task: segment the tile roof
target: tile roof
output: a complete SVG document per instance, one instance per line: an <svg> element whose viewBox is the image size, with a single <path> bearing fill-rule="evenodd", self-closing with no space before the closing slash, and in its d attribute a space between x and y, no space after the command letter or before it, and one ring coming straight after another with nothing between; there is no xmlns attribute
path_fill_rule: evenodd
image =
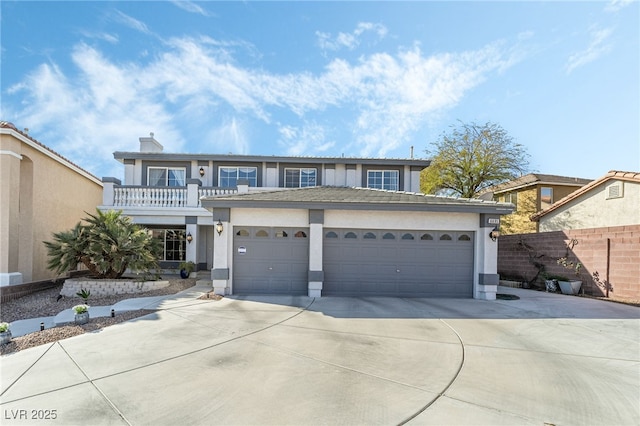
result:
<svg viewBox="0 0 640 426"><path fill-rule="evenodd" d="M628 172L611 170L604 176L596 180L591 181L590 183L580 188L556 202L546 209L539 212L531 216L531 221L538 221L543 216L555 210L573 200L590 191L594 188L610 180L621 180L640 183L640 172Z"/></svg>
<svg viewBox="0 0 640 426"><path fill-rule="evenodd" d="M570 186L582 186L587 184L593 180L587 179L572 177L545 174L531 173L510 181L491 187L486 189L486 192L500 193L515 189L523 188L529 186L540 184L565 185Z"/></svg>
<svg viewBox="0 0 640 426"><path fill-rule="evenodd" d="M101 182L100 178L97 177L83 168L74 163L68 159L32 137L27 133L18 129L13 123L6 121L0 121L0 128L5 129L9 129L18 133L24 137L28 139L42 149L49 152L52 156L57 157L72 166L85 173L91 177L99 182Z"/></svg>
<svg viewBox="0 0 640 426"><path fill-rule="evenodd" d="M355 187L343 187L320 186L314 187L287 189L259 192L237 193L226 195L210 197L206 197L202 199L204 207L223 207L240 206L240 204L266 204L271 206L282 205L323 205L319 208L350 208L356 206L382 207L386 206L394 209L398 207L411 208L415 210L433 210L446 211L453 207L457 207L473 209L506 210L509 214L513 209L513 204L473 199L446 197L399 191L393 191Z"/></svg>

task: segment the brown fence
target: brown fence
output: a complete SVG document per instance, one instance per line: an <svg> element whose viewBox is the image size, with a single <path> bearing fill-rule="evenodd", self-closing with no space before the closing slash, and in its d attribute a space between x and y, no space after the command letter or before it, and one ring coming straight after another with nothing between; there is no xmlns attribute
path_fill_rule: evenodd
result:
<svg viewBox="0 0 640 426"><path fill-rule="evenodd" d="M609 282L612 295L623 298L640 299L640 225L548 232L533 234L518 234L500 236L498 244L498 271L502 278L528 282L532 286L543 287L543 278L541 272L582 280L584 293L601 296L605 294L605 289L594 282L592 273L597 272L601 282ZM583 265L577 278L572 272L557 263L557 259L566 256L569 261L579 262Z"/></svg>

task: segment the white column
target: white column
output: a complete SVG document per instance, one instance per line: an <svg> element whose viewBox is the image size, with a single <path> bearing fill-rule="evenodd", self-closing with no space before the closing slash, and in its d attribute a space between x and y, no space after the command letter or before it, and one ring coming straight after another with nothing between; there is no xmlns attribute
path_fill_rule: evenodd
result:
<svg viewBox="0 0 640 426"><path fill-rule="evenodd" d="M199 199L199 188L202 184L199 179L187 179L187 207L197 207Z"/></svg>
<svg viewBox="0 0 640 426"><path fill-rule="evenodd" d="M309 272L308 295L310 297L321 297L321 293L323 286L323 224L317 223L310 224L309 241Z"/></svg>
<svg viewBox="0 0 640 426"><path fill-rule="evenodd" d="M198 234L198 224L186 224L186 235L191 234L192 239L191 243L187 242L186 247L186 260L191 261L197 264L197 251L199 235Z"/></svg>
<svg viewBox="0 0 640 426"><path fill-rule="evenodd" d="M477 243L476 246L477 251L476 260L477 273L475 278L474 293L474 298L486 300L495 300L499 281L499 277L497 273L497 263L498 241L493 241L489 235L495 225L499 228L499 216L480 214L480 226L476 238Z"/></svg>
<svg viewBox="0 0 640 426"><path fill-rule="evenodd" d="M115 198L114 197L114 186L118 185L118 186L122 183L117 178L109 177L105 177L102 179L103 185L103 199L102 206L113 206Z"/></svg>
<svg viewBox="0 0 640 426"><path fill-rule="evenodd" d="M233 241L230 223L226 221L222 221L223 229L221 235L216 231L214 226L214 239L213 262L213 267L211 271L211 277L215 295L216 294L224 295L229 293L230 271L229 266L232 253L232 247Z"/></svg>

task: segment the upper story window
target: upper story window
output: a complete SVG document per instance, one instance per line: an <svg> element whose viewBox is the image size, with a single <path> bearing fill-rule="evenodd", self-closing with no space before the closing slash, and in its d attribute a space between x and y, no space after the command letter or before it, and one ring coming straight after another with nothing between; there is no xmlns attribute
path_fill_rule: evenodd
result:
<svg viewBox="0 0 640 426"><path fill-rule="evenodd" d="M284 186L288 188L307 187L312 187L316 186L317 178L316 180L317 170L314 168L285 168L284 181Z"/></svg>
<svg viewBox="0 0 640 426"><path fill-rule="evenodd" d="M236 187L238 179L245 179L249 181L249 186L253 187L257 186L257 167L219 167L219 187Z"/></svg>
<svg viewBox="0 0 640 426"><path fill-rule="evenodd" d="M517 192L513 192L505 194L505 200L503 200L507 203L512 203L516 208L517 210Z"/></svg>
<svg viewBox="0 0 640 426"><path fill-rule="evenodd" d="M395 170L369 170L367 173L367 187L369 188L391 190L399 190L399 171Z"/></svg>
<svg viewBox="0 0 640 426"><path fill-rule="evenodd" d="M186 182L185 178L186 174L186 168L154 167L149 167L147 173L148 173L148 177L147 181L149 186L185 186Z"/></svg>
<svg viewBox="0 0 640 426"><path fill-rule="evenodd" d="M549 187L541 187L540 190L540 194L541 208L544 209L548 207L552 204L553 204L553 188Z"/></svg>

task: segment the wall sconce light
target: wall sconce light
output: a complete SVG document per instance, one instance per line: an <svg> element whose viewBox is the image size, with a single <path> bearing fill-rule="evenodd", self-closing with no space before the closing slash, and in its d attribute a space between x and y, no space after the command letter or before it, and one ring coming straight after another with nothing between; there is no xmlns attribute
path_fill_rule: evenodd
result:
<svg viewBox="0 0 640 426"><path fill-rule="evenodd" d="M200 166L199 173L202 178L205 174L205 171L203 167L201 167Z"/></svg>
<svg viewBox="0 0 640 426"><path fill-rule="evenodd" d="M223 225L221 221L219 220L216 225L216 230L219 236L223 231Z"/></svg>
<svg viewBox="0 0 640 426"><path fill-rule="evenodd" d="M186 235L186 239L189 244L192 242L193 238L190 232Z"/></svg>
<svg viewBox="0 0 640 426"><path fill-rule="evenodd" d="M500 232L497 226L493 228L493 229L489 234L490 239L495 242L499 238L500 234Z"/></svg>

